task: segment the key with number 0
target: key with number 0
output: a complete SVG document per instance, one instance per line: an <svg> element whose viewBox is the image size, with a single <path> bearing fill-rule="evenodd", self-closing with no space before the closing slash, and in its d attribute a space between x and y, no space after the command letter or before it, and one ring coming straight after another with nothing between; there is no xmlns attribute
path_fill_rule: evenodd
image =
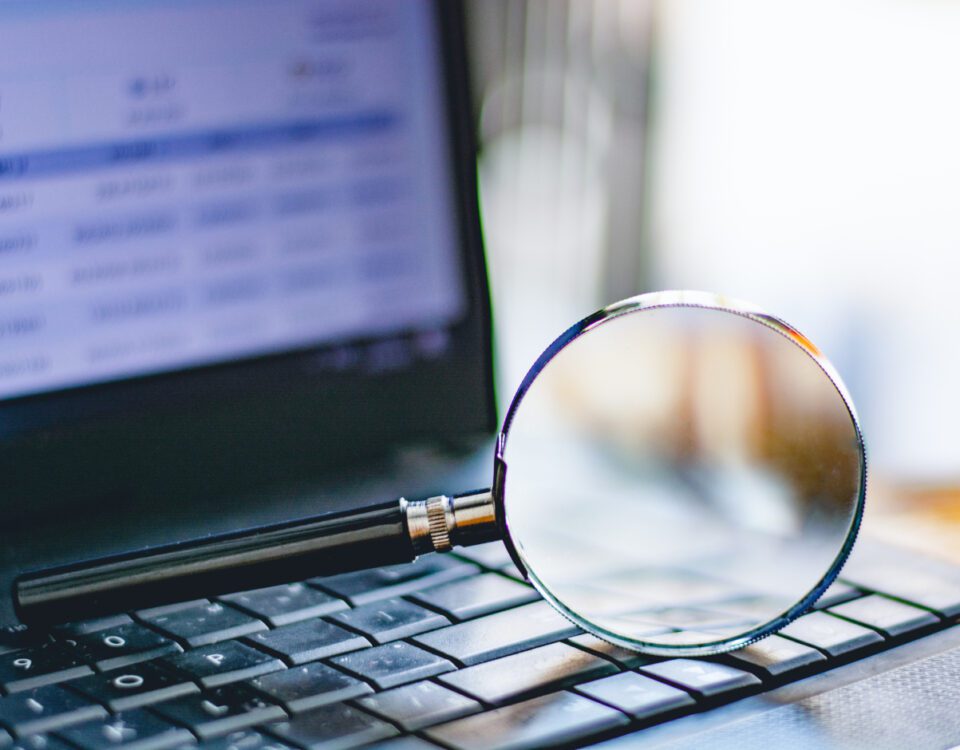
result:
<svg viewBox="0 0 960 750"><path fill-rule="evenodd" d="M199 692L199 688L193 683L182 677L151 663L145 663L82 678L66 683L65 687L106 706L112 711L122 711L147 705L187 694Z"/></svg>
<svg viewBox="0 0 960 750"><path fill-rule="evenodd" d="M173 641L140 624L130 622L114 627L77 636L78 647L93 661L99 670L106 671L162 656L182 652L180 646Z"/></svg>

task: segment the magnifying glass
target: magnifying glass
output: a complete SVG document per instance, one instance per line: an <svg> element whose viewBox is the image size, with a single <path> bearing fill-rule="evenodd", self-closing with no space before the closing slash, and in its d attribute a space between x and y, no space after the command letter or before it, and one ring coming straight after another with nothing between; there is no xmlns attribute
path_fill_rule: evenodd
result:
<svg viewBox="0 0 960 750"><path fill-rule="evenodd" d="M520 571L547 601L579 627L617 645L658 655L702 655L732 650L771 634L807 610L835 578L852 547L862 515L866 486L864 443L852 402L837 373L812 343L790 326L748 304L701 292L661 292L634 297L601 310L568 329L548 347L526 375L507 412L495 449L493 485L489 490L411 501L407 499L27 574L14 583L14 603L23 622L50 624L410 560L421 554L502 539Z"/></svg>

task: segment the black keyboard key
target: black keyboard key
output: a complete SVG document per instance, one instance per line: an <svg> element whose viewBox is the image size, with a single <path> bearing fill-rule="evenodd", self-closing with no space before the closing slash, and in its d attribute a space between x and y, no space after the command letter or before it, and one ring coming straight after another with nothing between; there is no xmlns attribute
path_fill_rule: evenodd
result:
<svg viewBox="0 0 960 750"><path fill-rule="evenodd" d="M245 684L233 684L156 705L152 710L172 722L186 727L202 739L224 735L262 723L285 718L287 713L279 706L269 701Z"/></svg>
<svg viewBox="0 0 960 750"><path fill-rule="evenodd" d="M504 750L516 748L545 747L556 743L571 744L596 734L626 725L630 721L623 713L582 696L567 692L560 692L536 698L506 707L460 719L425 730L427 737L456 750Z"/></svg>
<svg viewBox="0 0 960 750"><path fill-rule="evenodd" d="M324 620L310 620L281 627L271 631L257 634L247 639L252 644L283 660L292 665L296 665L363 648L371 644L366 638Z"/></svg>
<svg viewBox="0 0 960 750"><path fill-rule="evenodd" d="M303 620L327 615L347 608L347 603L340 599L302 583L294 583L255 590L221 597L225 601L261 619L266 620L273 628Z"/></svg>
<svg viewBox="0 0 960 750"><path fill-rule="evenodd" d="M437 675L455 668L449 661L405 642L399 641L336 657L331 660L334 665L360 678L373 684L381 690Z"/></svg>
<svg viewBox="0 0 960 750"><path fill-rule="evenodd" d="M776 635L772 635L749 646L727 654L723 657L737 666L756 668L762 675L769 677L777 677L801 670L815 668L815 665L824 665L827 660L825 656L815 648Z"/></svg>
<svg viewBox="0 0 960 750"><path fill-rule="evenodd" d="M84 635L107 629L119 627L134 622L128 614L116 614L98 618L74 622L53 626L52 632L56 638L75 638L80 635Z"/></svg>
<svg viewBox="0 0 960 750"><path fill-rule="evenodd" d="M180 601L170 604L139 610L134 613L136 617L142 620L150 620L160 616L180 611L186 609L201 607L212 603L206 599L190 600Z"/></svg>
<svg viewBox="0 0 960 750"><path fill-rule="evenodd" d="M362 707L400 726L407 731L416 731L425 727L448 721L481 711L482 707L480 703L444 687L428 681L423 681L393 689L363 698L358 702Z"/></svg>
<svg viewBox="0 0 960 750"><path fill-rule="evenodd" d="M188 678L199 682L205 689L254 677L285 668L285 664L278 659L237 641L225 641L181 654L162 660L162 664L169 667Z"/></svg>
<svg viewBox="0 0 960 750"><path fill-rule="evenodd" d="M845 571L845 578L854 585L932 610L945 617L949 617L960 614L960 581L951 580L927 571L912 567L908 569L893 563L887 564L861 565L850 571Z"/></svg>
<svg viewBox="0 0 960 750"><path fill-rule="evenodd" d="M496 541L457 549L455 553L458 557L464 558L490 569L499 570L514 564L503 542Z"/></svg>
<svg viewBox="0 0 960 750"><path fill-rule="evenodd" d="M320 662L314 662L304 666L292 668L252 680L250 685L273 700L280 703L291 713L302 713L321 706L346 700L371 693L372 689L364 682Z"/></svg>
<svg viewBox="0 0 960 750"><path fill-rule="evenodd" d="M713 697L726 693L733 693L757 687L761 684L760 679L751 673L723 664L687 658L671 659L641 667L640 671L647 674L704 697Z"/></svg>
<svg viewBox="0 0 960 750"><path fill-rule="evenodd" d="M329 748L342 748L353 747L398 735L397 728L360 710L345 704L335 704L320 708L287 721L268 725L263 729L284 741L289 742L307 750L325 750Z"/></svg>
<svg viewBox="0 0 960 750"><path fill-rule="evenodd" d="M780 631L781 635L817 648L834 657L862 650L883 642L883 638L876 632L823 612L817 611L803 616L788 625Z"/></svg>
<svg viewBox="0 0 960 750"><path fill-rule="evenodd" d="M511 563L511 564L507 566L499 571L501 574L511 578L519 582L526 582L525 577L520 572L516 565Z"/></svg>
<svg viewBox="0 0 960 750"><path fill-rule="evenodd" d="M14 743L4 744L0 740L0 747L4 750L75 750L65 742L52 735L28 735L20 738Z"/></svg>
<svg viewBox="0 0 960 750"><path fill-rule="evenodd" d="M63 644L47 643L39 647L18 651L9 652L0 656L0 684L9 692L16 692L33 689L44 685L61 682L85 675L92 674L93 670L81 661L77 648Z"/></svg>
<svg viewBox="0 0 960 750"><path fill-rule="evenodd" d="M81 750L105 750L109 748L123 748L123 750L165 750L181 744L190 742L194 739L188 730L174 726L143 709L122 712L103 721L99 720L79 725L58 732L59 736Z"/></svg>
<svg viewBox="0 0 960 750"><path fill-rule="evenodd" d="M182 652L181 647L173 641L140 624L129 621L120 625L108 627L75 636L79 648L96 666L99 670L105 671L126 666L165 655Z"/></svg>
<svg viewBox="0 0 960 750"><path fill-rule="evenodd" d="M815 609L823 609L863 596L863 592L847 583L838 580L831 585L818 600L815 605Z"/></svg>
<svg viewBox="0 0 960 750"><path fill-rule="evenodd" d="M614 645L591 634L586 633L569 639L569 643L577 647L610 660L624 668L631 669L660 660L657 658Z"/></svg>
<svg viewBox="0 0 960 750"><path fill-rule="evenodd" d="M938 624L940 620L929 611L878 595L872 595L832 607L829 611L838 616L875 629L890 637L897 637Z"/></svg>
<svg viewBox="0 0 960 750"><path fill-rule="evenodd" d="M297 750L292 746L284 743L273 737L251 729L246 729L232 732L222 737L205 740L202 746L202 750ZM196 744L185 744L173 750L195 750Z"/></svg>
<svg viewBox="0 0 960 750"><path fill-rule="evenodd" d="M206 645L220 641L232 639L268 629L264 623L228 606L218 603L201 603L164 613L142 618L149 624L171 637L194 647Z"/></svg>
<svg viewBox="0 0 960 750"><path fill-rule="evenodd" d="M615 665L595 655L565 643L555 643L462 669L440 677L441 681L460 691L489 704L502 703L506 700L559 689L581 682L612 674L618 671Z"/></svg>
<svg viewBox="0 0 960 750"><path fill-rule="evenodd" d="M490 573L449 583L413 594L411 598L445 614L455 620L466 620L535 601L540 598L538 593L531 587L495 573Z"/></svg>
<svg viewBox="0 0 960 750"><path fill-rule="evenodd" d="M107 711L101 706L90 702L58 686L50 685L0 698L0 721L20 736L39 734L107 715Z"/></svg>
<svg viewBox="0 0 960 750"><path fill-rule="evenodd" d="M472 575L478 571L477 567L452 557L441 555L428 555L412 563L390 566L355 572L329 577L312 579L309 583L318 587L335 596L349 600L354 605L364 604L380 599L404 595L448 581Z"/></svg>
<svg viewBox="0 0 960 750"><path fill-rule="evenodd" d="M0 655L15 651L37 647L48 641L50 637L45 633L37 630L29 629L25 624L17 624L0 627Z"/></svg>
<svg viewBox="0 0 960 750"><path fill-rule="evenodd" d="M620 710L639 720L647 720L656 716L671 714L687 709L695 705L694 699L685 691L643 675L632 672L624 672L577 686L576 691L596 700Z"/></svg>
<svg viewBox="0 0 960 750"><path fill-rule="evenodd" d="M66 687L108 707L112 711L123 711L198 692L198 687L187 679L152 663L143 663L124 668L77 679L67 683Z"/></svg>
<svg viewBox="0 0 960 750"><path fill-rule="evenodd" d="M331 616L331 620L363 634L376 643L380 644L432 630L450 624L444 616L413 603L399 598L391 598L341 612Z"/></svg>
<svg viewBox="0 0 960 750"><path fill-rule="evenodd" d="M580 634L580 630L545 602L536 602L524 606L454 625L415 637L413 640L464 665L472 665Z"/></svg>

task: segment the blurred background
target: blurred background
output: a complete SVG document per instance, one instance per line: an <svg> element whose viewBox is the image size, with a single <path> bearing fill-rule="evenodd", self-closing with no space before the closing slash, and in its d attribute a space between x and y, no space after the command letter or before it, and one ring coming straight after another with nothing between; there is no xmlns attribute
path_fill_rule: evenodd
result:
<svg viewBox="0 0 960 750"><path fill-rule="evenodd" d="M474 0L468 5L481 152L480 187L497 329L501 399L507 398L541 348L568 324L607 302L641 292L674 287L710 290L752 301L792 323L816 342L840 370L857 404L869 445L874 494L888 486L907 487L940 517L957 512L945 504L960 479L960 432L956 428L960 349L953 341L956 322L955 280L960 269L960 104L954 85L960 62L960 4L920 0L812 0L802 3L738 0L717 4L678 0Z"/></svg>

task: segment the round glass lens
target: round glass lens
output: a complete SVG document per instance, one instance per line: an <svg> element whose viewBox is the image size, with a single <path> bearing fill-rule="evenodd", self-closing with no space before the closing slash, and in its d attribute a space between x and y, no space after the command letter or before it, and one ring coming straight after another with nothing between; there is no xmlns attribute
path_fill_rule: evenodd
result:
<svg viewBox="0 0 960 750"><path fill-rule="evenodd" d="M701 293L675 292L645 295L608 308L576 325L555 342L529 373L508 412L497 455L504 466L499 487L509 540L533 583L547 599L582 627L618 645L661 654L707 654L732 649L775 631L808 608L835 577L855 538L865 492L865 463L862 438L845 387L813 345L787 325L748 306Z"/></svg>

